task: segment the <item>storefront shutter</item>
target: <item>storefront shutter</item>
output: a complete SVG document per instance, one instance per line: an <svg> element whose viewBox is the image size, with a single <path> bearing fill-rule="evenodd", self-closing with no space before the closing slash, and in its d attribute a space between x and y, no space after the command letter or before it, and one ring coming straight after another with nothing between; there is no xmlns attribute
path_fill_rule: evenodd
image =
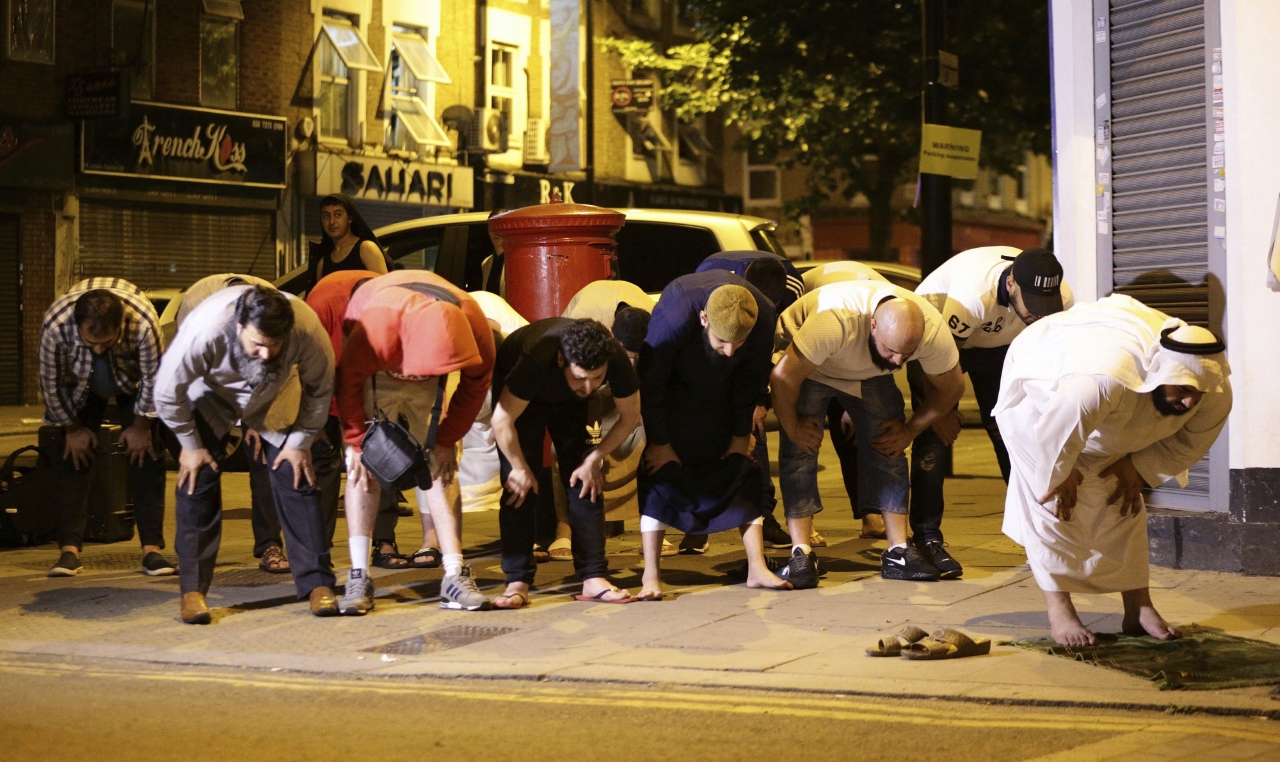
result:
<svg viewBox="0 0 1280 762"><path fill-rule="evenodd" d="M23 359L21 261L19 215L0 214L0 405L22 405L22 363Z"/></svg>
<svg viewBox="0 0 1280 762"><path fill-rule="evenodd" d="M134 204L86 200L81 206L79 263L81 277L110 276L121 277L144 289L185 288L206 275L225 272L247 273L270 280L276 277L274 215L269 212L202 208L176 205Z"/></svg>
<svg viewBox="0 0 1280 762"><path fill-rule="evenodd" d="M1225 229L1225 176L1221 137L1221 70L1216 1L1196 0L1095 0L1095 88L1098 194L1099 293L1124 293L1168 314L1221 332L1221 282ZM1225 488L1225 463L1213 464L1208 456L1192 469L1186 490L1172 483L1151 491L1147 502L1159 506L1210 510L1212 473L1220 469Z"/></svg>

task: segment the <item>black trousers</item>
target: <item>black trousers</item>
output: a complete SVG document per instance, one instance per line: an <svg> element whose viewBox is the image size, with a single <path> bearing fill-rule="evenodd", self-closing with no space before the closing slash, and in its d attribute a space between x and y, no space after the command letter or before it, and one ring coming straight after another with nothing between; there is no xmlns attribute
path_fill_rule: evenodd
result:
<svg viewBox="0 0 1280 762"><path fill-rule="evenodd" d="M253 459L247 444L243 444L231 457L242 459L249 476L252 503L251 518L255 542L254 557L259 559L269 546L283 546L280 522L271 481L271 460L264 464ZM316 473L317 487L320 491L327 547L331 547L337 521L342 463L342 432L337 417L329 417L324 430L328 442L318 436L312 445L313 467Z"/></svg>
<svg viewBox="0 0 1280 762"><path fill-rule="evenodd" d="M283 462L278 469L267 471L280 523L289 552L291 571L299 599L308 596L313 589L322 586L332 587L335 583L321 503L321 491L318 485L309 485L302 478L298 489L293 486L293 467ZM221 537L222 502L220 473L209 468L201 468L195 478L193 494L179 486L176 491L176 509L177 527L175 546L179 559L180 591L207 593L211 584ZM198 412L194 418L203 444L220 463L226 458L226 438L217 438ZM265 441L261 444L269 462L273 462L281 450ZM180 451L177 441L172 437L170 445L176 458Z"/></svg>
<svg viewBox="0 0 1280 762"><path fill-rule="evenodd" d="M834 449L839 459L843 483L856 519L860 520L867 515L878 515L882 512L878 509L861 508L862 502L858 498L858 447L856 441L846 437L840 423L845 410L839 399L832 399L827 409L827 428Z"/></svg>
<svg viewBox="0 0 1280 762"><path fill-rule="evenodd" d="M131 463L128 467L128 493L133 501L135 521L141 545L164 548L163 526L166 471L161 448L163 424L153 419L153 447L159 456L146 458L141 466ZM70 546L82 549L87 518L92 465L78 470L70 458L64 459L61 445L58 452L52 453L57 484L56 504L60 507L57 534L59 547ZM96 432L103 422L108 400L90 392L88 399L77 416L82 425ZM118 395L116 401L122 428L133 425L135 418L133 411L136 395ZM65 434L58 442L65 443Z"/></svg>
<svg viewBox="0 0 1280 762"><path fill-rule="evenodd" d="M568 520L573 532L573 557L576 574L582 580L605 576L608 570L605 554L605 526L603 496L594 501L580 496L581 484L571 488L568 481L587 453L599 440L592 441L591 433L600 431L599 415L591 415L592 405L585 399L554 405L531 402L515 423L523 456L537 476L543 459L544 436L549 433L555 449L562 483L568 498ZM504 487L511 470L511 464L499 448L500 478L504 486L499 516L502 550L502 567L508 583L517 582L533 583L536 569L533 548L537 533L539 501L531 499L544 495L550 499L550 492L540 478L540 495L528 494L520 508L507 505L510 494Z"/></svg>
<svg viewBox="0 0 1280 762"><path fill-rule="evenodd" d="M933 430L928 428L914 439L912 450L911 475L912 482L910 516L913 534L927 541L942 540L941 524L944 511L944 478L950 470L950 451ZM979 407L982 422L992 443L1002 476L1008 482L1010 471L1009 456L991 412L997 401L1003 364L1008 346L991 348L968 348L960 350L960 366L969 375ZM925 393L923 371L917 362L910 362L907 369L912 398L913 409L923 405Z"/></svg>

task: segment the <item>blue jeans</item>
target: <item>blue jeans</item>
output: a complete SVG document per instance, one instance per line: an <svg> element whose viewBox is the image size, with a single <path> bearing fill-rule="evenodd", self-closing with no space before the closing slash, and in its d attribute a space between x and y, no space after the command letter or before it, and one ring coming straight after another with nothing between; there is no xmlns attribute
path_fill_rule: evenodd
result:
<svg viewBox="0 0 1280 762"><path fill-rule="evenodd" d="M854 424L857 441L858 465L858 513L879 512L908 514L909 481L906 455L890 459L872 448L872 440L879 435L882 423L891 420L905 421L904 399L890 374L863 381L861 399L811 379L803 381L796 406L797 415L822 420L832 399L837 400L849 414ZM784 430L780 436L779 464L781 493L787 518L801 518L813 515L823 510L817 484L818 456L807 454L791 441Z"/></svg>
<svg viewBox="0 0 1280 762"><path fill-rule="evenodd" d="M950 450L929 427L915 438L912 449L911 476L912 485L910 519L913 535L925 541L942 541L941 523L944 511L944 479L949 472ZM990 348L970 348L960 350L960 366L970 377L979 407L982 422L991 440L1002 476L1008 482L1010 470L1009 457L991 412L997 401L1003 364L1008 346ZM918 409L925 400L924 373L917 362L910 362L907 367L914 408Z"/></svg>

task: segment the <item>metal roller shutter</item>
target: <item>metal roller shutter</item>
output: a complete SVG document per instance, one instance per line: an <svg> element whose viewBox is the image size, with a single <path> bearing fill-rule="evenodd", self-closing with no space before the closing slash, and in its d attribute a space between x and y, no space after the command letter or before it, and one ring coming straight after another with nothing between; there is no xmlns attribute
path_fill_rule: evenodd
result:
<svg viewBox="0 0 1280 762"><path fill-rule="evenodd" d="M23 359L20 224L19 215L0 215L0 405L22 405L22 363Z"/></svg>
<svg viewBox="0 0 1280 762"><path fill-rule="evenodd" d="M1210 108L1222 105L1209 84L1213 58L1207 39L1217 31L1205 24L1216 17L1216 3L1194 0L1095 0L1095 71L1099 188L1098 224L1100 293L1123 293L1187 322L1221 330L1214 308L1211 259L1222 250L1223 227L1212 205L1211 183L1222 163L1210 150L1214 143ZM1172 483L1150 491L1149 505L1206 510L1210 508L1212 464L1208 456L1191 469L1185 490Z"/></svg>
<svg viewBox="0 0 1280 762"><path fill-rule="evenodd" d="M276 277L274 215L270 213L188 207L85 201L81 207L79 263L82 277L110 276L121 277L144 289L185 288L204 276L224 272L247 273L270 280Z"/></svg>

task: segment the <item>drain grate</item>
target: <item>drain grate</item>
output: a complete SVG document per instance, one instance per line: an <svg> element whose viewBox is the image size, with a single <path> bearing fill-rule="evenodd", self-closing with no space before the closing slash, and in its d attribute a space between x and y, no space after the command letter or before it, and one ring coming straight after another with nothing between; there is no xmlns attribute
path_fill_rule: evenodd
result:
<svg viewBox="0 0 1280 762"><path fill-rule="evenodd" d="M291 574L270 574L255 567L243 567L232 569L215 571L212 582L212 586L249 587L261 587L279 584L292 584L293 580ZM163 582L176 583L179 579L177 575L162 578Z"/></svg>
<svg viewBox="0 0 1280 762"><path fill-rule="evenodd" d="M81 562L82 566L85 570L106 571L141 571L141 555L136 552L120 552L89 555L82 555ZM55 551L51 551L47 557L39 560L22 562L14 565L20 568L47 571L57 560L59 554Z"/></svg>
<svg viewBox="0 0 1280 762"><path fill-rule="evenodd" d="M509 627L460 625L391 642L363 650L367 652L400 655L417 655L428 654L472 644L519 631L521 628Z"/></svg>

